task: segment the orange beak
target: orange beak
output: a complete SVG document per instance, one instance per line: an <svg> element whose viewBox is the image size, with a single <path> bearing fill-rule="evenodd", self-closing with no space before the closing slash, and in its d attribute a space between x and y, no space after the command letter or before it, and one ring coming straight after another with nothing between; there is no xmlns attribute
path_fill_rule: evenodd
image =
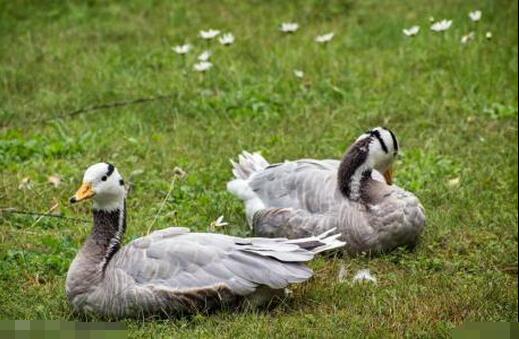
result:
<svg viewBox="0 0 519 339"><path fill-rule="evenodd" d="M74 196L70 198L70 202L72 203L76 203L90 198L94 196L96 194L95 193L92 188L92 184L90 183L83 183L79 189L77 191Z"/></svg>
<svg viewBox="0 0 519 339"><path fill-rule="evenodd" d="M388 185L392 185L393 184L393 180L394 172L393 168L390 166L384 173L383 175Z"/></svg>

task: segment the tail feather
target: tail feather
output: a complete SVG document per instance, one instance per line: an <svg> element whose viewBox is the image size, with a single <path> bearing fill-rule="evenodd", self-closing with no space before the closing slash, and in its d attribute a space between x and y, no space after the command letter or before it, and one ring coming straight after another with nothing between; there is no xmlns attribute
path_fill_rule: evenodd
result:
<svg viewBox="0 0 519 339"><path fill-rule="evenodd" d="M236 179L242 179L246 180L252 175L265 169L270 164L260 154L256 152L252 153L244 151L238 156L238 161L230 160L233 167L232 171Z"/></svg>
<svg viewBox="0 0 519 339"><path fill-rule="evenodd" d="M248 223L250 228L252 229L253 221L253 217L256 212L265 208L264 204L260 198L252 189L249 185L247 180L241 179L234 179L227 183L227 189L230 193L234 195L243 201L245 205L245 209Z"/></svg>
<svg viewBox="0 0 519 339"><path fill-rule="evenodd" d="M246 209L247 220L252 230L252 222L254 214L259 210L260 210L266 207L260 198L252 189L249 185L249 180L253 174L263 171L269 164L258 152L250 153L244 150L238 157L238 161L230 160L233 168L232 172L235 178L227 183L227 190L234 195L244 201Z"/></svg>

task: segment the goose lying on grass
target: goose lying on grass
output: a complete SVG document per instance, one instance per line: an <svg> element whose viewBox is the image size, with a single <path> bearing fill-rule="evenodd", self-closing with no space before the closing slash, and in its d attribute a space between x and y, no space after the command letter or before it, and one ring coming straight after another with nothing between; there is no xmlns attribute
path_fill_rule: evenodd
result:
<svg viewBox="0 0 519 339"><path fill-rule="evenodd" d="M348 150L342 160L316 160L306 159L270 165L260 154L244 152L239 157L239 163L232 162L235 179L229 182L227 187L230 192L244 201L248 222L258 236L298 238L320 233L336 227L342 234L342 238L346 243L345 249L352 253L367 251L378 252L404 245L414 246L425 226L424 210L416 196L392 184L392 173L391 166L399 151L399 143L393 132L385 128L378 127L360 136Z"/></svg>
<svg viewBox="0 0 519 339"><path fill-rule="evenodd" d="M331 232L325 232L319 236L296 240L234 237L220 234L202 233L190 233L187 228L173 227L157 231L133 241L122 248L121 243L126 227L126 194L122 177L112 164L98 163L88 168L84 176L82 186L70 201L75 203L89 198L93 198L93 230L69 268L66 281L67 297L75 310L82 313L92 313L108 318L162 316L201 311L207 311L224 305L237 306L249 301L252 305L267 303L274 297L280 295L288 284L306 281L314 273L304 264L313 258L315 254L345 245Z"/></svg>

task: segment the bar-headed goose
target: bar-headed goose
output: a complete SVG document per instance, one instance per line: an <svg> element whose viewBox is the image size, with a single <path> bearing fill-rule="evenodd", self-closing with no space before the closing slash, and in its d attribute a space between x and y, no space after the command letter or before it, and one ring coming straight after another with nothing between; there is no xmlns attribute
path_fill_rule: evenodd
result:
<svg viewBox="0 0 519 339"><path fill-rule="evenodd" d="M385 128L378 127L360 136L347 151L342 161L334 160L314 160L306 159L271 165L259 154L244 152L240 155L238 164L232 161L235 179L229 182L227 187L230 192L244 201L248 222L258 236L297 238L319 233L335 227L342 233L342 238L346 243L345 249L353 254L364 251L376 252L389 250L402 245L414 246L425 225L424 209L415 195L392 184L392 174L391 165L399 151L399 143L393 132Z"/></svg>
<svg viewBox="0 0 519 339"><path fill-rule="evenodd" d="M153 232L122 247L121 243L126 227L126 196L123 179L115 167L107 163L98 163L88 168L84 176L82 186L71 199L72 204L89 198L93 198L93 230L69 268L66 281L66 292L69 300L75 310L84 313L91 313L110 318L156 316L168 316L174 314L209 310L223 305L236 306L246 300L256 303L267 302L291 283L303 282L312 276L312 271L304 264L313 258L316 253L341 247L345 244L329 232L313 237L295 240L255 238L240 238L220 234L200 233L191 233L185 228L173 227Z"/></svg>

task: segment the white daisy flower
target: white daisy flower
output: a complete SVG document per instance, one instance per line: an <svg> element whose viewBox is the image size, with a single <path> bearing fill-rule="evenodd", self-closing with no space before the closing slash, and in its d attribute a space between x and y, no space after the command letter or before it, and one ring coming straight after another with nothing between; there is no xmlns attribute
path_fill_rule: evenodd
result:
<svg viewBox="0 0 519 339"><path fill-rule="evenodd" d="M434 23L431 27L431 30L437 32L442 32L448 30L451 26L453 22L454 21L450 20L444 19L445 20L438 21Z"/></svg>
<svg viewBox="0 0 519 339"><path fill-rule="evenodd" d="M193 66L194 70L198 72L205 72L209 70L213 65L211 62L207 61L201 61Z"/></svg>
<svg viewBox="0 0 519 339"><path fill-rule="evenodd" d="M472 21L477 22L481 20L482 16L482 11L478 10L477 10L469 13L469 16Z"/></svg>
<svg viewBox="0 0 519 339"><path fill-rule="evenodd" d="M295 76L296 77L302 79L304 76L304 72L301 70L294 70L293 72Z"/></svg>
<svg viewBox="0 0 519 339"><path fill-rule="evenodd" d="M353 278L353 280L351 280L355 283L366 282L376 283L377 281L377 279L371 273L369 269L362 269L357 272Z"/></svg>
<svg viewBox="0 0 519 339"><path fill-rule="evenodd" d="M208 50L204 51L196 58L200 61L208 61L211 56L212 56L212 52Z"/></svg>
<svg viewBox="0 0 519 339"><path fill-rule="evenodd" d="M220 31L218 30L209 29L208 31L201 31L199 32L199 36L203 39L210 40L214 38L220 34Z"/></svg>
<svg viewBox="0 0 519 339"><path fill-rule="evenodd" d="M335 34L332 32L330 33L329 33L317 36L315 39L316 42L319 43L326 43L330 42L333 38Z"/></svg>
<svg viewBox="0 0 519 339"><path fill-rule="evenodd" d="M230 45L234 43L235 42L235 38L233 34L231 33L222 34L224 35L219 38L219 40L220 44L225 45Z"/></svg>
<svg viewBox="0 0 519 339"><path fill-rule="evenodd" d="M186 54L192 49L192 45L188 44L183 44L185 45L178 45L173 47L172 50L176 53L182 55Z"/></svg>
<svg viewBox="0 0 519 339"><path fill-rule="evenodd" d="M291 33L296 32L299 28L299 24L297 23L292 22L288 22L286 23L282 23L280 28L280 32L281 31L285 33Z"/></svg>
<svg viewBox="0 0 519 339"><path fill-rule="evenodd" d="M420 26L415 25L407 29L403 29L403 33L408 37L412 37L417 35L418 34L420 30Z"/></svg>
<svg viewBox="0 0 519 339"><path fill-rule="evenodd" d="M475 33L473 32L471 32L465 35L461 38L461 42L462 44L466 44L471 41L475 38Z"/></svg>
<svg viewBox="0 0 519 339"><path fill-rule="evenodd" d="M490 40L494 37L493 36L492 32L488 31L485 35L486 39Z"/></svg>

